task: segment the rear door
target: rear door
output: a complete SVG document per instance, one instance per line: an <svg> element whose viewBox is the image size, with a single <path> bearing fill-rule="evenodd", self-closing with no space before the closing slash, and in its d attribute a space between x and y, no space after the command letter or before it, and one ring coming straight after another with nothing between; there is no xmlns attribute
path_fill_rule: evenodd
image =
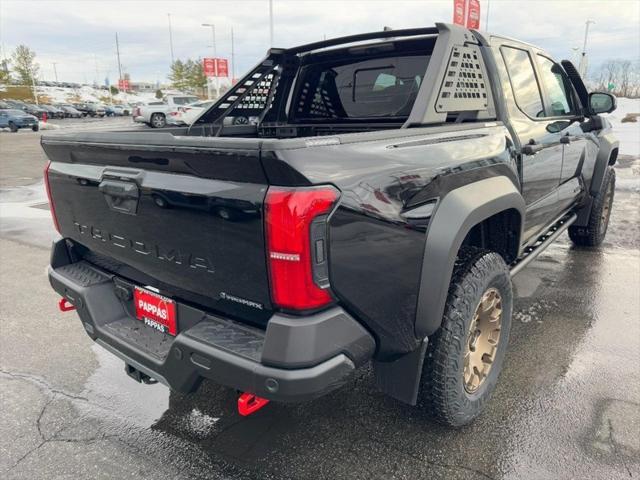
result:
<svg viewBox="0 0 640 480"><path fill-rule="evenodd" d="M262 209L267 183L259 158L259 141L185 137L175 137L166 133L109 133L43 137L43 146L51 162L48 175L51 194L62 235L73 241L80 256L116 274L158 289L162 294L207 307L259 324L265 322L271 307L265 252Z"/></svg>
<svg viewBox="0 0 640 480"><path fill-rule="evenodd" d="M525 241L535 238L545 226L552 222L557 213L558 199L558 188L562 171L563 144L560 142L562 133L554 128L554 119L547 117L542 89L536 71L530 48L518 44L506 43L499 47L499 52L506 68L503 72L507 79L503 86L511 123L522 146L522 192L527 207L524 236Z"/></svg>

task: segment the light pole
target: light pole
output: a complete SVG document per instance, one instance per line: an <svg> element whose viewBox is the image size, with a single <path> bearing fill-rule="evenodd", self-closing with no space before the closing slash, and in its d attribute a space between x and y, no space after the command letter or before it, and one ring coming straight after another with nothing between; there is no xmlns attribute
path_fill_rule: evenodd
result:
<svg viewBox="0 0 640 480"><path fill-rule="evenodd" d="M171 61L172 66L174 63L174 53L172 35L171 14L169 13L167 14L168 18L169 36L170 47Z"/></svg>
<svg viewBox="0 0 640 480"><path fill-rule="evenodd" d="M121 80L122 80L122 70L120 56L119 46L118 33L116 32L115 36L116 44L116 48L117 58L119 77L119 81ZM118 87L119 89L120 85L120 82L119 82Z"/></svg>
<svg viewBox="0 0 640 480"><path fill-rule="evenodd" d="M485 26L483 30L488 31L489 25L489 18L490 4L490 0L487 0L487 4L485 22Z"/></svg>
<svg viewBox="0 0 640 480"><path fill-rule="evenodd" d="M234 32L232 27L231 30L231 83L233 86L233 82L235 78L235 59L234 38Z"/></svg>
<svg viewBox="0 0 640 480"><path fill-rule="evenodd" d="M218 83L217 60L216 42L215 35L215 24L203 23L202 26L211 28L212 36L212 43L213 55L214 67L215 89L215 97L218 98L219 87ZM209 78L208 81L209 84Z"/></svg>
<svg viewBox="0 0 640 480"><path fill-rule="evenodd" d="M270 47L273 47L274 33L273 12L273 0L269 0L269 14L270 34Z"/></svg>
<svg viewBox="0 0 640 480"><path fill-rule="evenodd" d="M585 34L582 54L579 67L579 71L580 75L584 78L587 72L587 64L586 51L587 41L589 30L590 24L595 24L596 22L592 20L587 20L585 23Z"/></svg>
<svg viewBox="0 0 640 480"><path fill-rule="evenodd" d="M56 83L58 83L58 79L57 70L56 68L57 62L52 62L53 67L54 71L54 75Z"/></svg>

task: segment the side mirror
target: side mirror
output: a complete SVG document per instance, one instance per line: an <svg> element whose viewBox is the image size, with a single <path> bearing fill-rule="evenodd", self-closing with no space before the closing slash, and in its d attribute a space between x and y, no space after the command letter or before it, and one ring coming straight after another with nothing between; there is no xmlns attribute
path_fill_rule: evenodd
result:
<svg viewBox="0 0 640 480"><path fill-rule="evenodd" d="M589 103L590 113L595 114L610 113L614 111L617 107L617 102L615 96L611 94L603 92L594 92L589 94Z"/></svg>

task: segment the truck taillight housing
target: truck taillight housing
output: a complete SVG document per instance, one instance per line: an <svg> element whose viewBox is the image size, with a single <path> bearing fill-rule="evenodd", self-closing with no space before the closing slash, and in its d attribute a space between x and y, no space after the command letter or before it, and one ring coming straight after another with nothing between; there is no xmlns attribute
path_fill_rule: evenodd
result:
<svg viewBox="0 0 640 480"><path fill-rule="evenodd" d="M56 229L59 233L61 233L55 210L54 204L52 200L50 185L49 180L49 170L51 162L49 161L46 166L44 170L44 182L49 204L50 210L52 217L53 222Z"/></svg>
<svg viewBox="0 0 640 480"><path fill-rule="evenodd" d="M269 187L265 201L265 218L267 249L270 277L272 301L277 307L294 310L309 310L319 308L333 302L329 291L327 253L327 218L340 195L338 190L330 186L299 188Z"/></svg>

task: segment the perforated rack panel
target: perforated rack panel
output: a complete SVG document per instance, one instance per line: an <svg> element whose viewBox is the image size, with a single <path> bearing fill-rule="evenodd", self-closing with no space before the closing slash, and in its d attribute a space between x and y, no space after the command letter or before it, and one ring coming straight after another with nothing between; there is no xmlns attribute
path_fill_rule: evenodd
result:
<svg viewBox="0 0 640 480"><path fill-rule="evenodd" d="M299 113L302 113L305 105L309 102L309 98L311 95L311 102L308 106L308 113L310 116L324 118L333 118L337 117L335 109L331 101L328 91L319 84L316 88L314 92L310 92L311 87L309 83L306 81L300 94L300 104L297 109Z"/></svg>
<svg viewBox="0 0 640 480"><path fill-rule="evenodd" d="M438 95L436 111L441 112L457 112L464 111L485 110L488 104L486 80L480 52L477 46L461 46L457 45L452 48L446 73Z"/></svg>
<svg viewBox="0 0 640 480"><path fill-rule="evenodd" d="M258 72L253 74L251 78L247 80L240 86L236 88L235 92L226 98L226 101L218 105L217 109L228 109L245 91L249 90L248 94L234 107L233 111L238 110L242 112L251 111L262 111L267 105L272 87L275 88L274 81L274 73L269 73L259 80L263 73Z"/></svg>

